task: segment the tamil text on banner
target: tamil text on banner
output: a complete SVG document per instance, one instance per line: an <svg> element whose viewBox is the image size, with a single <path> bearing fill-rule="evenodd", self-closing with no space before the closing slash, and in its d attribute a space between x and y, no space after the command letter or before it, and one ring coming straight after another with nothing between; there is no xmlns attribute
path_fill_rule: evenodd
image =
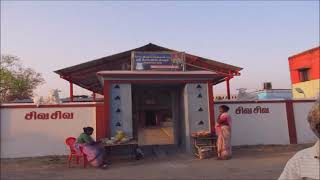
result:
<svg viewBox="0 0 320 180"><path fill-rule="evenodd" d="M158 70L167 71L165 70L174 71L180 71L184 70L184 53L180 52L133 52L132 55L132 70Z"/></svg>

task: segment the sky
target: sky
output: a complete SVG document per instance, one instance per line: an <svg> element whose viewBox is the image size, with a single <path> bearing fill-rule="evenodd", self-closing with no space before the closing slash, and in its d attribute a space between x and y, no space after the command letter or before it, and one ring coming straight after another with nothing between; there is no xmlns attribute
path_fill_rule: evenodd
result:
<svg viewBox="0 0 320 180"><path fill-rule="evenodd" d="M319 46L319 1L227 1L204 1L200 2L184 1L179 2L167 1L163 2L157 1L150 2L142 1L130 2L123 1L117 2L105 1L1 1L1 54L8 54L18 56L25 67L30 67L42 74L46 82L37 88L36 94L46 96L50 89L58 88L62 91L61 96L68 96L68 82L62 79L52 71L139 47L150 43L208 58L222 62L242 67L241 75L231 80L231 93L237 93L237 88L246 88L250 91L261 89L263 82L272 82L274 88L290 88L290 77L288 63L288 57L303 51ZM226 93L225 82L214 87L216 94ZM75 94L91 94L81 88L75 87Z"/></svg>

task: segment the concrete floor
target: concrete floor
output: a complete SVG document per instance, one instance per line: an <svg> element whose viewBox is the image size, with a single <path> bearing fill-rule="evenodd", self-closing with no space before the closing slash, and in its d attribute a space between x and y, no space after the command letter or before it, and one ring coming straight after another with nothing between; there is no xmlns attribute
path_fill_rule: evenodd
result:
<svg viewBox="0 0 320 180"><path fill-rule="evenodd" d="M203 160L199 160L188 154L172 154L161 158L157 157L149 157L139 161L124 159L120 159L114 160L111 166L106 170L97 169L92 167L85 169L76 165L71 168L67 168L66 161L66 157L52 157L34 158L12 159L1 160L1 179L16 180L20 179L29 180L46 179L44 180L63 179L71 180L76 179L88 180L109 179L117 180L120 179L178 179L184 180L195 179L233 179L237 180L246 179L277 179L279 176L288 159L294 155L297 151L312 145L291 145L289 146L254 146L237 148L233 148L234 157L230 160L224 161L219 161L214 158Z"/></svg>

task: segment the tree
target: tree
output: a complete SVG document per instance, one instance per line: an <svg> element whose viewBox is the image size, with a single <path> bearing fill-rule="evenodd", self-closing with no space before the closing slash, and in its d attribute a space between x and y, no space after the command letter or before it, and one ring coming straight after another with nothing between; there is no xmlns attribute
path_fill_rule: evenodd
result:
<svg viewBox="0 0 320 180"><path fill-rule="evenodd" d="M27 99L33 97L33 90L38 86L44 83L44 79L43 79L41 74L36 72L30 68L24 68L21 63L19 58L15 56L9 55L1 55L0 66L0 101L1 103L5 102L9 102L18 99Z"/></svg>

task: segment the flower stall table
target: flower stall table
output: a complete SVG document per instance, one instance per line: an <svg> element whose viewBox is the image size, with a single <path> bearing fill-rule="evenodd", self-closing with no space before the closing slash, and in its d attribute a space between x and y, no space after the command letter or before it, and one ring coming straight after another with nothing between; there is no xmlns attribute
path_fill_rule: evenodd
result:
<svg viewBox="0 0 320 180"><path fill-rule="evenodd" d="M201 152L211 149L212 153L212 154L216 152L216 142L217 138L216 135L207 135L203 136L196 134L192 134L193 150L193 152L196 157L200 159L203 159Z"/></svg>
<svg viewBox="0 0 320 180"><path fill-rule="evenodd" d="M106 151L107 157L109 161L112 155L112 151L120 148L124 148L125 147L130 149L131 155L133 157L135 157L136 152L135 154L137 147L138 149L138 142L135 140L130 140L129 142L123 143L106 144L105 143L103 144L104 148Z"/></svg>

